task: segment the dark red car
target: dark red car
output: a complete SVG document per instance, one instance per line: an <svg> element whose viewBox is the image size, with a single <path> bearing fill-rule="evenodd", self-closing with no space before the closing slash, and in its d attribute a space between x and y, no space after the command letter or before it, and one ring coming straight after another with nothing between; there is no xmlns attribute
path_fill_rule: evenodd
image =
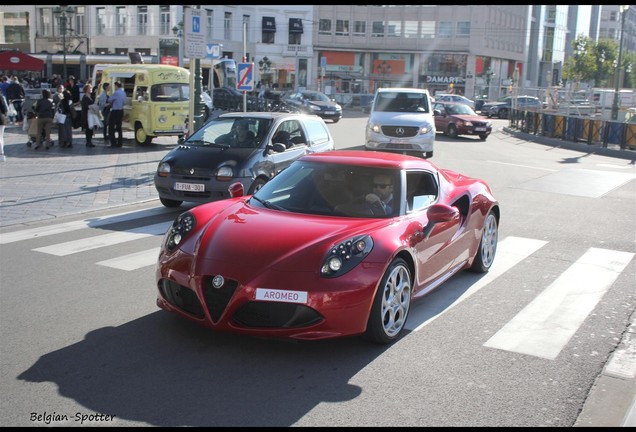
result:
<svg viewBox="0 0 636 432"><path fill-rule="evenodd" d="M239 182L230 187L233 198L200 205L180 214L164 237L156 269L157 305L201 325L217 330L257 336L312 340L357 335L378 343L391 343L399 337L405 326L411 302L438 288L442 282L463 269L484 273L490 269L496 254L500 213L499 204L484 181L439 168L422 158L384 152L351 150L313 153L297 160L252 195L242 197L243 187ZM379 196L385 201L378 206Z"/></svg>
<svg viewBox="0 0 636 432"><path fill-rule="evenodd" d="M442 132L450 137L455 138L461 135L477 135L482 140L486 140L488 136L492 131L492 121L476 114L474 110L465 104L449 102L436 102L433 105L433 109L435 124L437 132Z"/></svg>

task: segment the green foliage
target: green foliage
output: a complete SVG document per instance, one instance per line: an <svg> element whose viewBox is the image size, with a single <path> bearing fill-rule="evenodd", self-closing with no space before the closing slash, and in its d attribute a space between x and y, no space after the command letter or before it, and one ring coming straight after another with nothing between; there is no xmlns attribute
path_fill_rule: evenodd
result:
<svg viewBox="0 0 636 432"><path fill-rule="evenodd" d="M618 58L618 42L612 39L600 39L596 44L591 38L580 35L572 42L572 46L574 54L565 60L563 68L563 79L570 81L589 82L598 87L609 87L614 85L614 81L616 68L614 63ZM621 72L631 65L631 70L625 73L622 87L631 88L636 81L636 53L626 52L623 46Z"/></svg>

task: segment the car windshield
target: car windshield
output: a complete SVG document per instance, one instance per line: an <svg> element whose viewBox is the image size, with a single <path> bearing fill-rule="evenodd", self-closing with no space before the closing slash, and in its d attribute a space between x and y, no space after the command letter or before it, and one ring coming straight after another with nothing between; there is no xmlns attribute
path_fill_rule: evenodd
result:
<svg viewBox="0 0 636 432"><path fill-rule="evenodd" d="M167 83L163 84L153 85L151 88L151 101L167 102L184 101L189 100L189 85L180 83Z"/></svg>
<svg viewBox="0 0 636 432"><path fill-rule="evenodd" d="M454 105L448 104L450 105L446 105L446 110L449 114L470 115L477 115L469 106L462 104L452 104Z"/></svg>
<svg viewBox="0 0 636 432"><path fill-rule="evenodd" d="M429 112L428 99L421 93L395 92L382 92L377 94L374 110L384 112Z"/></svg>
<svg viewBox="0 0 636 432"><path fill-rule="evenodd" d="M231 117L223 118L219 117L212 120L196 131L186 142L187 145L193 145L210 146L226 148L256 148L261 146L273 120L268 118L244 117Z"/></svg>
<svg viewBox="0 0 636 432"><path fill-rule="evenodd" d="M330 100L325 94L317 92L306 92L308 93L303 93L303 98L310 101L326 102L330 102Z"/></svg>
<svg viewBox="0 0 636 432"><path fill-rule="evenodd" d="M316 215L363 218L391 217L399 214L400 181L400 170L327 163L321 163L302 161L297 161L272 179L254 194L254 198L249 200L251 205L289 212ZM382 197L386 204L382 213L375 211L371 194Z"/></svg>

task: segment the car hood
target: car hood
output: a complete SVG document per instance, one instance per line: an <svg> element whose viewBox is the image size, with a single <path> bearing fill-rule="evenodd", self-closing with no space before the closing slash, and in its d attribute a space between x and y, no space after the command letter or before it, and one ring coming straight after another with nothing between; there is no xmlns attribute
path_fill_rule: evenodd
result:
<svg viewBox="0 0 636 432"><path fill-rule="evenodd" d="M507 103L505 102L488 102L483 105L482 108L485 107L490 107L494 106L507 105Z"/></svg>
<svg viewBox="0 0 636 432"><path fill-rule="evenodd" d="M451 115L451 117L462 120L462 121L466 122L470 121L471 122L483 122L487 121L487 120L480 116L476 115L461 115L457 114L455 115Z"/></svg>
<svg viewBox="0 0 636 432"><path fill-rule="evenodd" d="M376 123L384 125L412 125L417 126L427 122L432 124L433 120L432 115L427 113L415 113L385 112L376 112L378 111L372 113L369 119L369 123Z"/></svg>
<svg viewBox="0 0 636 432"><path fill-rule="evenodd" d="M255 154L259 152L263 152L263 149L247 148L230 148L226 149L207 146L198 146L180 145L172 150L163 158L161 162L169 162L174 168L216 168L222 164L227 162L234 161L236 166L251 158Z"/></svg>
<svg viewBox="0 0 636 432"><path fill-rule="evenodd" d="M315 216L260 208L249 205L246 198L219 201L202 205L191 210L197 219L208 219L202 215L213 215L205 225L200 228L199 235L191 241L196 244L197 253L199 264L206 268L211 264L218 268L240 272L244 277L248 271L252 276L269 271L302 272L318 272L321 264L330 248L336 243L357 234L368 234L381 226L389 224L388 220Z"/></svg>

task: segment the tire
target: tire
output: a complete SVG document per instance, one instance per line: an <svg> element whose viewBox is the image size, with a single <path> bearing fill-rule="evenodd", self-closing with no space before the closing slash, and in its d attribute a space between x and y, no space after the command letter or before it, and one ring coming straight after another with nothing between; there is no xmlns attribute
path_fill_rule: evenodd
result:
<svg viewBox="0 0 636 432"><path fill-rule="evenodd" d="M457 138L458 134L458 132L457 128L454 124L450 124L448 127L447 135L452 138Z"/></svg>
<svg viewBox="0 0 636 432"><path fill-rule="evenodd" d="M134 135L135 141L136 144L142 146L146 146L151 144L153 137L147 135L140 123L136 123L135 126L135 131Z"/></svg>
<svg viewBox="0 0 636 432"><path fill-rule="evenodd" d="M488 135L489 134L480 134L479 137L482 141L485 141L487 139Z"/></svg>
<svg viewBox="0 0 636 432"><path fill-rule="evenodd" d="M472 264L470 271L478 273L484 273L488 272L494 261L496 253L498 238L498 227L497 220L493 211L491 210L486 217L483 228L480 243Z"/></svg>
<svg viewBox="0 0 636 432"><path fill-rule="evenodd" d="M406 262L400 258L396 258L389 266L378 287L363 338L372 342L382 344L389 344L398 339L405 326L410 306L412 291L412 275Z"/></svg>
<svg viewBox="0 0 636 432"><path fill-rule="evenodd" d="M172 208L179 207L182 203L182 201L166 199L164 198L160 198L160 202L163 203L161 204L168 208Z"/></svg>
<svg viewBox="0 0 636 432"><path fill-rule="evenodd" d="M259 177L255 179L249 189L248 194L248 195L252 195L253 194L261 188L266 182L264 179Z"/></svg>
<svg viewBox="0 0 636 432"><path fill-rule="evenodd" d="M333 122L334 124L339 122L340 119L333 119Z"/></svg>

